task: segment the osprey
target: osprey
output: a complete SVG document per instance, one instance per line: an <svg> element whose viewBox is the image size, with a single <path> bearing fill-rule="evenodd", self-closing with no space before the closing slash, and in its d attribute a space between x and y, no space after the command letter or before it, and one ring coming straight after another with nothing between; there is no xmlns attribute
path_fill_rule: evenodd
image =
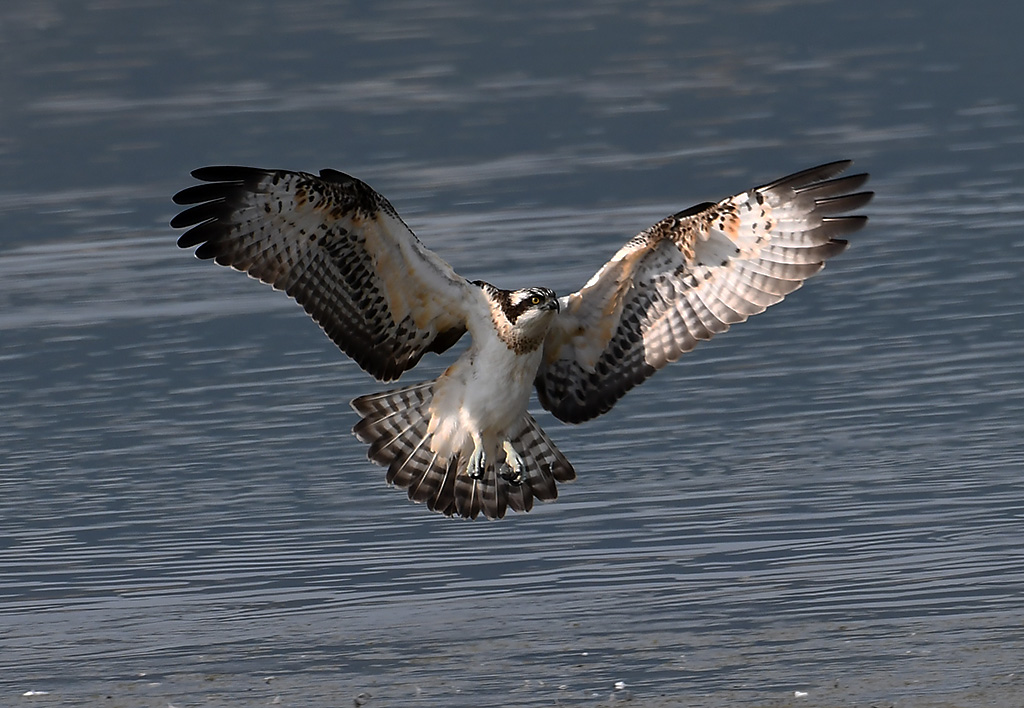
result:
<svg viewBox="0 0 1024 708"><path fill-rule="evenodd" d="M352 432L369 447L368 459L387 468L387 482L408 490L409 498L449 516L501 518L508 508L528 512L536 499L555 500L558 483L575 479L574 468L526 409L534 387L542 406L563 422L578 423L607 412L628 391L696 345L780 301L848 245L838 237L862 228L867 217L847 214L865 205L874 194L859 190L869 175L838 176L851 162L839 161L806 170L714 203L704 203L666 217L627 242L579 291L563 297L544 287L507 290L459 276L448 263L422 245L386 198L362 181L335 170L310 173L225 166L199 168L190 174L204 183L181 190L173 198L178 205L194 205L173 217L172 228L191 227L176 242L183 248L197 247L195 256L243 271L294 298L344 352L378 380L395 380L429 352L443 353L469 331L471 344L455 362L433 381L356 398L351 405L362 418Z"/></svg>

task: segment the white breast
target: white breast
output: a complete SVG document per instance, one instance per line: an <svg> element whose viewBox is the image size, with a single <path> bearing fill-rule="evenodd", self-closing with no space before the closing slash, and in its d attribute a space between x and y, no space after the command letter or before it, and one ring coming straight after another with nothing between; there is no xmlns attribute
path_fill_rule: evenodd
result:
<svg viewBox="0 0 1024 708"><path fill-rule="evenodd" d="M432 418L430 426L433 450L443 456L472 447L474 437L479 437L490 451L507 439L509 430L526 412L534 381L541 360L542 349L517 356L488 327L482 332L475 332L473 345L436 381L431 409Z"/></svg>

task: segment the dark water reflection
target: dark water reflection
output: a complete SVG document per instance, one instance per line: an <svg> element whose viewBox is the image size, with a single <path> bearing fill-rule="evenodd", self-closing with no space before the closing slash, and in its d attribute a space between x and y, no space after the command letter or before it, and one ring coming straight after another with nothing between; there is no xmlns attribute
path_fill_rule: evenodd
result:
<svg viewBox="0 0 1024 708"><path fill-rule="evenodd" d="M453 2L354 5L252 3L244 16L218 3L196 16L174 4L109 2L72 8L46 2L0 10L5 94L0 169L0 688L4 704L119 705L350 705L593 705L632 699L645 705L1018 705L1024 595L1024 325L1021 89L1006 68L1014 18L947 7L927 13L897 2L881 12L841 3L528 6L501 12ZM574 290L630 235L672 210L843 155L875 173L871 223L848 253L788 302L700 349L584 428L545 424L582 473L555 504L493 524L439 519L388 488L348 431L354 420L346 401L376 387L283 298L174 249L168 197L200 163L229 162L352 170L386 191L422 238L466 274L506 285L533 283ZM430 378L443 363L433 361L412 378Z"/></svg>

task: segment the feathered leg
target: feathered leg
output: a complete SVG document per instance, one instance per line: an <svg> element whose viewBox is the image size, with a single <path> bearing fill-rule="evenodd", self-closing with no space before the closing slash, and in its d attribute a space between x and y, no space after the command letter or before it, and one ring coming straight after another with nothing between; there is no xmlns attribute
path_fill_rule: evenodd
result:
<svg viewBox="0 0 1024 708"><path fill-rule="evenodd" d="M525 414L498 450L487 452L479 435L472 436L466 448L444 457L432 448L430 428L431 405L434 381L401 389L359 397L351 405L363 417L352 431L362 441L369 444L368 459L387 468L387 482L408 490L410 500L427 504L428 508L449 515L475 518L482 513L490 519L502 518L508 508L522 512L531 510L534 499L552 500L557 497L556 482L565 482L576 478L572 466L529 414Z"/></svg>

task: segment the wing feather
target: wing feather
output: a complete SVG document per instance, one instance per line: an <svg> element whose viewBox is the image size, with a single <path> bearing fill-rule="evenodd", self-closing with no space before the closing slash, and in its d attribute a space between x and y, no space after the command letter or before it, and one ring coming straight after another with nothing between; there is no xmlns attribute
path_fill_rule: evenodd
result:
<svg viewBox="0 0 1024 708"><path fill-rule="evenodd" d="M561 311L545 342L545 356L535 382L542 405L565 422L581 422L606 412L629 390L696 345L782 300L823 267L826 260L845 250L847 243L838 237L862 229L867 217L845 215L867 204L874 194L859 190L868 179L867 173L836 178L851 162L839 161L806 170L715 203L704 203L665 218L629 241L580 291L561 299Z"/></svg>
<svg viewBox="0 0 1024 708"><path fill-rule="evenodd" d="M196 247L195 256L240 270L282 291L297 301L343 351L378 379L391 380L415 365L426 351L441 352L454 344L466 330L467 308L478 290L453 271L449 264L423 246L386 199L364 183L340 172L325 169L317 176L308 173L225 166L199 168L191 174L205 183L185 188L174 196L176 204L189 206L170 221L174 228L191 227L177 239L181 248Z"/></svg>

